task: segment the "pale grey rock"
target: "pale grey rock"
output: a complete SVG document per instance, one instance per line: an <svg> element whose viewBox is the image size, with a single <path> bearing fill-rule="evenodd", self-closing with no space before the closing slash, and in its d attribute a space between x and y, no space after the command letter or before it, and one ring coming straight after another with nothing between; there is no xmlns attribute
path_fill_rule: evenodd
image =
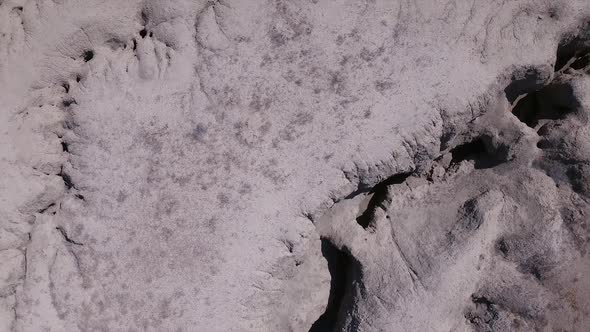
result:
<svg viewBox="0 0 590 332"><path fill-rule="evenodd" d="M588 199L588 62L590 6L587 1L204 1L140 1L6 0L0 2L0 162L5 175L0 178L0 246L2 290L0 301L0 329L20 331L164 331L298 331L513 330L556 329L585 331L588 327L587 229Z"/></svg>
<svg viewBox="0 0 590 332"><path fill-rule="evenodd" d="M455 148L435 160L430 171L384 183L372 189L370 196L363 194L338 202L317 221L318 231L349 257L349 262L339 275L348 286L341 296L332 324L339 330L351 331L396 330L448 330L505 331L522 330L583 331L589 327L588 277L589 261L586 256L588 243L587 219L588 203L586 136L589 130L587 100L590 79L585 72L590 69L562 71L544 87L537 87L512 107L505 102L472 122L472 133L480 135L470 142ZM365 197L372 197L368 208L359 204ZM535 129L525 126L520 119Z"/></svg>

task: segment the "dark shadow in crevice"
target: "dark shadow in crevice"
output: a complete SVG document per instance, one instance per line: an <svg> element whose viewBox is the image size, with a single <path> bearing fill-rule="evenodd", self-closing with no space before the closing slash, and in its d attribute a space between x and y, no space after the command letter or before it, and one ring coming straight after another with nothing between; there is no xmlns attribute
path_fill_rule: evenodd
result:
<svg viewBox="0 0 590 332"><path fill-rule="evenodd" d="M62 177L64 183L67 189L75 188L75 187L70 176L68 174L64 172L63 167L58 175L58 176Z"/></svg>
<svg viewBox="0 0 590 332"><path fill-rule="evenodd" d="M333 245L326 239L321 239L321 250L328 263L328 267L331 278L330 285L330 292L327 306L325 311L314 323L308 332L326 332L337 331L337 327L339 322L339 318L342 314L342 312L348 310L351 302L347 300L347 292L353 281L355 271L358 271L358 267L355 269L355 262L350 255L345 252L340 250Z"/></svg>
<svg viewBox="0 0 590 332"><path fill-rule="evenodd" d="M564 68L573 59L577 59L573 63L579 62L575 66L571 65L569 66L574 69L580 69L583 68L582 64L586 61L587 63L590 52L590 22L587 22L580 30L580 31L577 35L566 37L559 43L557 51L556 60L554 68L556 72Z"/></svg>
<svg viewBox="0 0 590 332"><path fill-rule="evenodd" d="M402 179L400 183L406 178L414 172L403 172L405 173L400 173L393 175L382 181L374 185L361 181L359 183L357 189L346 196L342 199L351 199L361 194L368 193L373 193L378 188L382 186L386 186L394 184Z"/></svg>
<svg viewBox="0 0 590 332"><path fill-rule="evenodd" d="M386 204L388 200L388 187L392 185L400 184L404 183L407 178L412 175L412 171L407 173L401 173L390 177L384 181L380 182L368 191L371 194L373 194L364 213L356 219L357 223L366 229L370 225L374 218L376 210L379 208L386 209Z"/></svg>
<svg viewBox="0 0 590 332"><path fill-rule="evenodd" d="M64 228L58 226L58 227L54 228L59 231L63 237L66 242L70 244L79 246L83 246L85 244L76 241L70 238Z"/></svg>
<svg viewBox="0 0 590 332"><path fill-rule="evenodd" d="M581 70L587 68L590 64L590 53L585 54L585 55L577 57L576 60L571 63L570 68L577 70Z"/></svg>
<svg viewBox="0 0 590 332"><path fill-rule="evenodd" d="M64 99L62 102L63 107L69 107L74 104L78 105L77 104L77 101L73 98L66 98L68 99Z"/></svg>
<svg viewBox="0 0 590 332"><path fill-rule="evenodd" d="M42 214L48 210L50 208L56 205L54 204L56 203L50 203L50 204L46 206L46 207L39 210L38 209L38 213Z"/></svg>
<svg viewBox="0 0 590 332"><path fill-rule="evenodd" d="M552 120L563 119L569 114L575 112L579 109L580 105L574 94L572 86L566 82L557 82L546 86L539 90L530 93L520 100L514 107L512 112L517 118L528 126L534 128L538 125L540 120Z"/></svg>
<svg viewBox="0 0 590 332"><path fill-rule="evenodd" d="M538 69L533 67L531 68L526 68L522 70L514 72L511 78L511 82L504 90L506 97L510 104L512 104L517 100L519 96L538 90L544 86L549 78L550 77L542 77L545 75Z"/></svg>
<svg viewBox="0 0 590 332"><path fill-rule="evenodd" d="M94 52L92 50L88 50L83 53L83 58L85 62L88 62L94 58Z"/></svg>
<svg viewBox="0 0 590 332"><path fill-rule="evenodd" d="M452 156L451 165L456 165L466 160L473 161L475 169L485 169L494 167L502 163L506 162L507 149L508 148L493 148L489 140L484 137L479 137L471 141L458 146L454 148L450 151Z"/></svg>

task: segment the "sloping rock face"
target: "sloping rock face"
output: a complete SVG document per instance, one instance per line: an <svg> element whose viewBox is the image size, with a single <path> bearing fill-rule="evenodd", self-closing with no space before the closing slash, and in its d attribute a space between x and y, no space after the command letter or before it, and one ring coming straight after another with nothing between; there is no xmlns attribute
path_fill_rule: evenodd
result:
<svg viewBox="0 0 590 332"><path fill-rule="evenodd" d="M339 201L317 221L318 231L341 250L339 259L344 261L337 276L344 285L335 301L332 316L323 318L322 324L346 331L401 330L439 330L512 331L517 330L582 331L588 328L590 303L588 299L590 262L586 256L588 245L588 153L589 115L590 78L586 72L567 68L545 86L529 93L512 107L507 104L472 121L472 134L467 143L454 148L433 161L428 171L394 178L364 193ZM519 113L528 126L511 113L511 109Z"/></svg>
<svg viewBox="0 0 590 332"><path fill-rule="evenodd" d="M0 181L0 331L511 331L515 330L584 331L590 329L590 262L586 256L590 191L590 4L586 0L568 1L257 1L146 1L0 0L0 163L5 174Z"/></svg>

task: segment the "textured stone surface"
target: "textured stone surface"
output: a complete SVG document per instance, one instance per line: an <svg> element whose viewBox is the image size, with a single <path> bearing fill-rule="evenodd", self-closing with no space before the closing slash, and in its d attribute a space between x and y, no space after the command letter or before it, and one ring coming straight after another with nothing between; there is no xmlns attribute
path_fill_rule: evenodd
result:
<svg viewBox="0 0 590 332"><path fill-rule="evenodd" d="M582 331L588 328L588 274L590 266L586 257L588 235L587 228L588 194L585 168L588 162L587 144L589 109L583 99L588 97L590 79L582 73L561 74L545 88L539 90L537 98L544 100L555 85L566 84L571 95L553 95L551 101L569 100L562 104L539 103L544 107L532 109L533 115L550 115L536 118L538 132L532 130L507 111L509 107L488 113L473 122L473 132L479 136L435 160L428 171L382 187L381 192L360 195L337 203L318 221L319 231L352 258L346 269L354 272L345 277L345 284L352 285L343 293L339 307L340 315L334 324L341 330L464 330L491 331L534 330ZM371 200L368 209L360 203Z"/></svg>
<svg viewBox="0 0 590 332"><path fill-rule="evenodd" d="M0 329L20 331L162 331L267 331L548 330L588 330L587 216L589 212L589 95L590 6L587 1L227 1L3 0L0 6L0 161L4 174L0 179Z"/></svg>

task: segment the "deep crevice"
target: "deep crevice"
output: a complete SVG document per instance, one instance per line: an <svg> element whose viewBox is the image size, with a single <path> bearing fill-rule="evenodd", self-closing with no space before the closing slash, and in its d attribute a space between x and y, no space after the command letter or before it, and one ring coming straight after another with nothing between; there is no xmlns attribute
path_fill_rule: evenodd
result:
<svg viewBox="0 0 590 332"><path fill-rule="evenodd" d="M323 332L336 331L341 310L345 307L345 296L347 292L347 288L351 285L352 272L353 268L353 261L350 255L340 250L333 245L326 239L321 239L321 250L328 263L328 267L331 278L330 285L330 292L327 306L325 311L314 323L308 332Z"/></svg>
<svg viewBox="0 0 590 332"><path fill-rule="evenodd" d="M402 184L407 178L413 174L411 171L407 173L401 173L390 177L384 181L379 183L369 190L369 193L373 194L366 209L362 215L356 218L357 223L364 228L368 228L374 218L376 210L379 208L386 209L386 203L388 199L388 187L392 185L398 184Z"/></svg>
<svg viewBox="0 0 590 332"><path fill-rule="evenodd" d="M64 183L67 189L75 188L75 187L70 176L66 173L64 171L62 166L60 173L59 172L58 176L62 177Z"/></svg>
<svg viewBox="0 0 590 332"><path fill-rule="evenodd" d="M572 59L578 58L578 59L586 57L587 58L590 53L590 22L587 22L580 30L580 32L576 35L565 38L560 42L558 46L555 65L554 67L555 71L559 71L568 65ZM570 65L571 68L580 69L579 64L575 68Z"/></svg>
<svg viewBox="0 0 590 332"><path fill-rule="evenodd" d="M590 66L590 52L586 54L578 57L571 63L570 68L577 70L581 70L589 66Z"/></svg>
<svg viewBox="0 0 590 332"><path fill-rule="evenodd" d="M531 128L535 128L541 120L553 120L562 119L569 114L577 111L580 105L574 94L573 88L568 82L556 82L548 85L539 90L530 93L520 100L514 107L512 113L521 121Z"/></svg>
<svg viewBox="0 0 590 332"><path fill-rule="evenodd" d="M506 97L510 104L513 104L520 96L539 89L543 87L548 79L548 77L542 77L544 76L541 70L534 67L529 68L525 68L524 70L520 70L513 73L511 78L511 82L504 90Z"/></svg>
<svg viewBox="0 0 590 332"><path fill-rule="evenodd" d="M94 52L92 50L88 50L83 53L83 58L85 62L88 62L94 58Z"/></svg>
<svg viewBox="0 0 590 332"><path fill-rule="evenodd" d="M455 165L465 160L473 161L476 169L485 169L494 167L506 161L501 155L503 151L496 151L492 148L490 143L486 141L485 137L479 137L477 138L454 148L450 151L452 156L451 165Z"/></svg>

